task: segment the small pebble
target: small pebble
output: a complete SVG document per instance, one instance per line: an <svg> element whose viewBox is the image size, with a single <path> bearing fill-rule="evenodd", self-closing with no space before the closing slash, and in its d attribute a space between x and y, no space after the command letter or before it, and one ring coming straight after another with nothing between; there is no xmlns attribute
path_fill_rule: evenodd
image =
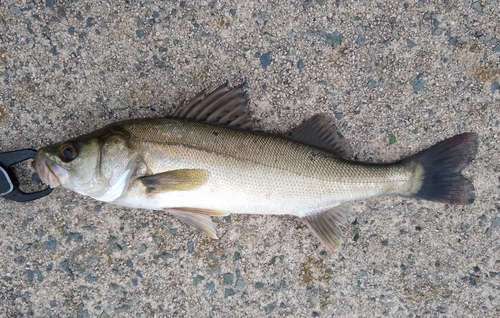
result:
<svg viewBox="0 0 500 318"><path fill-rule="evenodd" d="M128 299L127 304L122 305L122 306L115 308L115 312L123 312L127 311L131 309L133 305L133 301Z"/></svg>
<svg viewBox="0 0 500 318"><path fill-rule="evenodd" d="M147 249L146 243L145 245L143 242L139 248L138 252L139 254L144 253Z"/></svg>
<svg viewBox="0 0 500 318"><path fill-rule="evenodd" d="M334 45L339 45L342 43L343 37L341 33L338 31L336 30L330 34L324 33L324 36L327 42Z"/></svg>
<svg viewBox="0 0 500 318"><path fill-rule="evenodd" d="M19 7L15 6L10 6L9 10L12 14L16 15L20 15L22 12Z"/></svg>
<svg viewBox="0 0 500 318"><path fill-rule="evenodd" d="M67 239L65 243L68 244L72 242L73 241L78 242L82 242L83 238L81 234L79 233L74 232L70 232L67 237Z"/></svg>
<svg viewBox="0 0 500 318"><path fill-rule="evenodd" d="M244 280L241 276L238 276L237 279L236 283L235 288L241 290L245 288L246 286L246 284Z"/></svg>
<svg viewBox="0 0 500 318"><path fill-rule="evenodd" d="M17 257L14 260L14 261L16 264L21 265L25 262L26 258L27 257L21 256Z"/></svg>
<svg viewBox="0 0 500 318"><path fill-rule="evenodd" d="M227 289L225 289L224 296L224 298L227 298L236 294L237 293L233 290L235 289L229 288Z"/></svg>
<svg viewBox="0 0 500 318"><path fill-rule="evenodd" d="M400 36L399 37L399 33L397 29L393 29L391 33L394 38L394 39L399 40Z"/></svg>
<svg viewBox="0 0 500 318"><path fill-rule="evenodd" d="M168 230L169 234L173 235L177 234L178 230L177 228L173 228Z"/></svg>
<svg viewBox="0 0 500 318"><path fill-rule="evenodd" d="M120 291L123 290L123 287L120 285L114 282L113 282L109 284L109 288L112 290L116 290Z"/></svg>
<svg viewBox="0 0 500 318"><path fill-rule="evenodd" d="M85 277L85 281L90 282L97 282L99 280L99 276L95 275L96 276L92 275L88 275Z"/></svg>
<svg viewBox="0 0 500 318"><path fill-rule="evenodd" d="M144 38L146 37L144 36L146 36L144 31L140 30L136 30L136 36L141 39Z"/></svg>
<svg viewBox="0 0 500 318"><path fill-rule="evenodd" d="M216 293L215 284L213 281L209 281L211 282L207 282L204 287L205 289L205 290L209 291L210 295L214 295Z"/></svg>
<svg viewBox="0 0 500 318"><path fill-rule="evenodd" d="M282 281L280 284L279 291L282 292L286 290L288 286L285 282L286 281Z"/></svg>
<svg viewBox="0 0 500 318"><path fill-rule="evenodd" d="M305 66L303 61L300 57L297 64L297 66L300 70L304 69Z"/></svg>
<svg viewBox="0 0 500 318"><path fill-rule="evenodd" d="M31 270L26 270L26 273L28 277L28 281L31 283L33 283L34 277L34 272Z"/></svg>
<svg viewBox="0 0 500 318"><path fill-rule="evenodd" d="M174 255L170 253L166 252L162 252L164 253L157 254L152 257L156 260L157 260L161 258L163 259L167 259L174 258Z"/></svg>
<svg viewBox="0 0 500 318"><path fill-rule="evenodd" d="M482 8L483 10L481 3L479 2L475 2L471 4L471 7L477 11L480 12L482 12Z"/></svg>
<svg viewBox="0 0 500 318"><path fill-rule="evenodd" d="M432 35L437 36L441 35L442 34L444 30L442 28L438 27L437 27L432 31Z"/></svg>
<svg viewBox="0 0 500 318"><path fill-rule="evenodd" d="M195 278L194 276L193 282L194 286L196 286L200 283L205 279L205 277L198 274L198 276L197 274Z"/></svg>
<svg viewBox="0 0 500 318"><path fill-rule="evenodd" d="M302 7L306 10L312 6L312 0L306 0L302 3Z"/></svg>
<svg viewBox="0 0 500 318"><path fill-rule="evenodd" d="M448 40L449 43L456 46L457 44L458 46L458 41L457 37L449 37Z"/></svg>
<svg viewBox="0 0 500 318"><path fill-rule="evenodd" d="M358 36L356 40L356 44L359 46L363 46L365 45L365 41L364 37L360 36Z"/></svg>
<svg viewBox="0 0 500 318"><path fill-rule="evenodd" d="M46 250L51 251L52 251L56 250L57 244L57 240L51 235L48 236L48 241L46 241L43 243Z"/></svg>
<svg viewBox="0 0 500 318"><path fill-rule="evenodd" d="M37 266L34 271L35 275L37 276L37 280L40 282L42 282L44 280L44 276L40 269Z"/></svg>
<svg viewBox="0 0 500 318"><path fill-rule="evenodd" d="M493 219L492 222L492 226L495 227L500 227L500 217L497 217Z"/></svg>
<svg viewBox="0 0 500 318"><path fill-rule="evenodd" d="M390 138L389 142L391 145L395 143L396 141L396 136L392 135ZM382 243L384 242L383 240Z"/></svg>
<svg viewBox="0 0 500 318"><path fill-rule="evenodd" d="M260 63L262 68L265 69L271 64L271 52L266 52L260 56Z"/></svg>
<svg viewBox="0 0 500 318"><path fill-rule="evenodd" d="M193 253L194 251L194 245L192 241L191 241L187 243L188 251L189 253Z"/></svg>
<svg viewBox="0 0 500 318"><path fill-rule="evenodd" d="M270 303L266 306L265 310L266 314L270 314L274 309L275 307L275 303Z"/></svg>
<svg viewBox="0 0 500 318"><path fill-rule="evenodd" d="M42 34L46 36L48 38L52 37L51 36L51 32L50 29L46 26L44 26L42 30Z"/></svg>
<svg viewBox="0 0 500 318"><path fill-rule="evenodd" d="M234 275L231 273L227 273L223 275L223 283L226 284L232 284L233 282Z"/></svg>
<svg viewBox="0 0 500 318"><path fill-rule="evenodd" d="M60 266L66 273L68 275L72 278L74 278L74 274L73 273L69 266L69 263L66 261L64 261L59 264Z"/></svg>
<svg viewBox="0 0 500 318"><path fill-rule="evenodd" d="M419 92L423 90L427 82L427 81L423 79L423 75L422 73L418 73L417 75L413 77L410 81L411 85L412 85L415 92Z"/></svg>

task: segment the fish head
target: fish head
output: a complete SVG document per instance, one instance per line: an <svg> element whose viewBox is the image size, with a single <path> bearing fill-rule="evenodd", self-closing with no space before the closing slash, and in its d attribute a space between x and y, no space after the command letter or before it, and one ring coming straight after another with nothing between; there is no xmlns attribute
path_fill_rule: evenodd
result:
<svg viewBox="0 0 500 318"><path fill-rule="evenodd" d="M33 164L42 181L52 187L61 186L81 194L91 196L98 200L112 202L123 194L136 171L138 153L129 147L128 139L121 134L105 133L101 134L97 132L71 140L41 148L37 153Z"/></svg>
<svg viewBox="0 0 500 318"><path fill-rule="evenodd" d="M61 186L83 194L88 194L93 188L98 187L101 181L95 168L99 166L100 157L99 144L97 139L84 141L72 140L48 146L38 150L33 165L38 174L43 182L53 188Z"/></svg>

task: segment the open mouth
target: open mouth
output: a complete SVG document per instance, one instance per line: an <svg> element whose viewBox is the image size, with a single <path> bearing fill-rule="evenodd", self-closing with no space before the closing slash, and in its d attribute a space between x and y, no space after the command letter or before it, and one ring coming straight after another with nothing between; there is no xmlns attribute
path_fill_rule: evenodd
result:
<svg viewBox="0 0 500 318"><path fill-rule="evenodd" d="M65 180L67 177L67 171L58 165L46 158L44 154L40 151L38 151L35 158L33 165L38 174L41 180L52 188L54 188L60 185L62 180Z"/></svg>

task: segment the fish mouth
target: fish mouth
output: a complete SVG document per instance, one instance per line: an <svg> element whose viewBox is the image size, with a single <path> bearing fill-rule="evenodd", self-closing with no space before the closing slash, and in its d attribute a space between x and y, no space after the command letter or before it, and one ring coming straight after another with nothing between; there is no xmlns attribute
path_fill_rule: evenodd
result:
<svg viewBox="0 0 500 318"><path fill-rule="evenodd" d="M35 158L33 165L39 176L42 181L43 182L53 188L58 186L67 179L68 174L66 170L45 157L44 153L38 151Z"/></svg>

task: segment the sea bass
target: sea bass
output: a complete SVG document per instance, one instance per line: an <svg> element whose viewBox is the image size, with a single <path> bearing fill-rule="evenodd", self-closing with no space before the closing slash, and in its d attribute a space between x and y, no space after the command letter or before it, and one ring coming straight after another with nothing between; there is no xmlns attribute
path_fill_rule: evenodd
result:
<svg viewBox="0 0 500 318"><path fill-rule="evenodd" d="M186 223L217 239L210 216L222 216L234 213L295 215L301 218L328 250L333 252L340 247L343 225L346 221L349 202L385 195L393 194L452 204L468 204L474 201L473 184L461 175L461 170L472 161L476 153L478 140L476 133L465 133L452 137L406 159L390 164L371 164L346 160L350 150L345 141L325 116L316 115L286 135L269 134L256 129L247 107L248 100L242 85L230 89L226 83L209 94L202 92L190 102L179 108L170 118L133 119L114 123L91 133L40 149L37 153L34 166L43 182L53 187L61 186L94 199L128 207L166 211Z"/></svg>

